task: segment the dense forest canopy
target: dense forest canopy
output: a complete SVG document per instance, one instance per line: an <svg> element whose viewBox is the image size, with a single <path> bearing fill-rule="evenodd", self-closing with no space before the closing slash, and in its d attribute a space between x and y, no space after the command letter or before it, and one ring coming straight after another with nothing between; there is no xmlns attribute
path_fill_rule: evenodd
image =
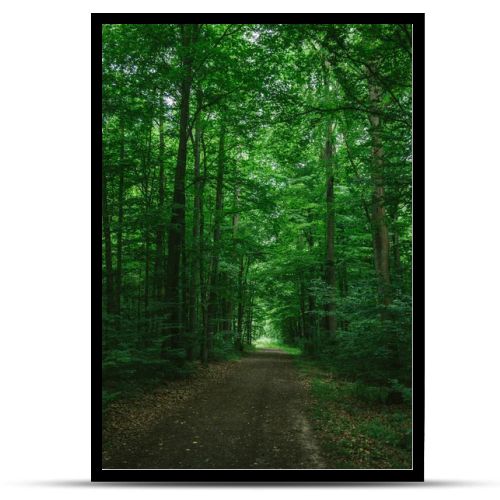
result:
<svg viewBox="0 0 500 500"><path fill-rule="evenodd" d="M102 155L103 371L106 396L111 398L120 383L188 374L195 361L218 360L243 349L260 335L279 338L330 364L340 375L369 383L411 386L412 198L412 25L250 24L128 24L103 26Z"/></svg>

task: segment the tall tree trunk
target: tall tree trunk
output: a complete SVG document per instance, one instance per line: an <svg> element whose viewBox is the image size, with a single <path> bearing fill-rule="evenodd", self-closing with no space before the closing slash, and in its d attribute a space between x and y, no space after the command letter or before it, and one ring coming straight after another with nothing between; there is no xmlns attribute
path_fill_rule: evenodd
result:
<svg viewBox="0 0 500 500"><path fill-rule="evenodd" d="M105 266L106 288L106 310L108 314L115 314L114 299L114 283L113 276L112 253L112 245L110 225L110 216L108 208L107 191L107 179L104 170L104 156L102 159L102 209L103 227L105 250Z"/></svg>
<svg viewBox="0 0 500 500"><path fill-rule="evenodd" d="M169 330L165 331L166 337L162 344L162 357L165 357L170 346L175 348L180 346L180 269L182 244L185 222L185 180L188 134L189 104L192 80L192 68L193 60L192 47L193 37L197 25L181 25L182 41L182 51L181 64L183 75L181 86L180 113L179 139L170 224L168 230L168 252L166 272L166 319Z"/></svg>
<svg viewBox="0 0 500 500"><path fill-rule="evenodd" d="M124 185L125 163L125 127L123 117L120 126L120 138L119 179L118 202L118 216L117 239L117 260L115 286L115 300L116 314L121 315L122 278L123 232L124 208ZM117 325L120 326L120 321Z"/></svg>
<svg viewBox="0 0 500 500"><path fill-rule="evenodd" d="M382 140L381 120L379 112L382 90L375 80L370 71L369 76L369 96L371 104L371 112L369 113L370 129L370 133L372 141L372 152L373 156L372 161L371 175L372 185L372 225L375 259L375 264L378 280L379 294L380 302L386 306L391 303L391 288L389 266L389 240L388 231L385 214L384 165L383 145Z"/></svg>
<svg viewBox="0 0 500 500"><path fill-rule="evenodd" d="M157 301L161 301L164 279L163 267L164 269L164 252L165 216L164 212L165 198L165 165L164 124L164 109L163 96L160 91L159 104L159 167L158 190L158 221L156 229L156 252L154 268L154 291Z"/></svg>
<svg viewBox="0 0 500 500"><path fill-rule="evenodd" d="M236 332L235 344L238 350L242 350L243 346L242 337L243 307L243 284L244 262L244 255L239 251L237 239L240 219L239 206L240 187L237 185L234 191L234 212L232 221L233 237L233 256L234 262L238 262L239 266L236 297L236 311L235 326L231 325L231 330ZM233 305L229 298L229 305L232 315ZM236 179L238 177L237 170L235 174Z"/></svg>
<svg viewBox="0 0 500 500"><path fill-rule="evenodd" d="M347 256L346 248L348 245L346 239L344 226L341 224L337 224L337 248L343 248L343 254L341 259L337 259L337 278L339 296L344 299L348 296L348 279ZM348 329L348 322L345 317L338 323L338 324L342 330L347 331Z"/></svg>
<svg viewBox="0 0 500 500"><path fill-rule="evenodd" d="M204 353L204 357L203 361L207 362L209 356L213 345L213 338L216 327L216 320L218 300L218 283L220 247L221 237L221 227L223 216L223 184L225 161L225 127L224 118L222 115L221 120L221 126L219 139L218 162L216 188L216 192L214 224L213 249L211 268L211 274L209 286L208 316L207 320L208 326L207 348Z"/></svg>
<svg viewBox="0 0 500 500"><path fill-rule="evenodd" d="M150 312L149 308L150 290L151 258L151 225L149 215L151 211L152 200L151 195L150 176L152 136L153 124L153 114L151 116L145 154L143 156L143 160L142 164L144 173L143 192L145 203L143 216L146 222L144 225L144 244L145 258L144 281L144 294L143 298L144 308L144 319L142 333L143 345L147 345L149 340L148 332Z"/></svg>
<svg viewBox="0 0 500 500"><path fill-rule="evenodd" d="M199 335L199 307L200 303L199 296L201 292L200 287L200 260L202 256L200 252L200 236L201 214L201 199L202 181L200 173L201 143L201 114L199 114L195 124L193 147L194 157L194 191L193 214L192 243L190 274L189 280L190 300L189 324L188 329L190 337L190 348L188 351L188 358L192 358L194 354L193 350ZM199 109L201 106L201 94L198 92L197 101Z"/></svg>
<svg viewBox="0 0 500 500"><path fill-rule="evenodd" d="M185 232L185 229L181 236L181 264L179 282L180 295L179 314L179 329L184 333L182 339L179 335L179 342L176 346L185 348L187 359L192 360L193 352L193 347L191 341L191 335L188 330L190 306L189 271L189 265L187 255Z"/></svg>
<svg viewBox="0 0 500 500"><path fill-rule="evenodd" d="M401 281L403 272L402 268L401 259L400 243L399 234L397 223L397 216L393 217L392 232L392 251L394 268L393 268L398 281ZM404 284L400 283L401 287Z"/></svg>
<svg viewBox="0 0 500 500"><path fill-rule="evenodd" d="M243 256L240 256L239 261L238 288L238 303L237 322L237 326L236 345L238 350L243 350L243 330L244 308L244 260Z"/></svg>
<svg viewBox="0 0 500 500"><path fill-rule="evenodd" d="M313 353L315 349L315 344L314 339L317 320L315 311L316 309L315 296L309 287L307 287L307 302L305 335L308 341L305 346L307 353ZM314 252L314 238L312 230L310 228L304 232L308 248L310 254ZM307 216L310 223L313 219L312 213L308 210ZM310 280L311 270L308 270L307 278ZM316 272L314 269L314 275Z"/></svg>
<svg viewBox="0 0 500 500"><path fill-rule="evenodd" d="M249 289L248 305L246 309L246 318L245 325L246 333L245 331L247 345L251 345L252 341L252 332L253 318L254 296L254 286L250 286Z"/></svg>
<svg viewBox="0 0 500 500"><path fill-rule="evenodd" d="M328 290L328 299L326 305L326 324L328 337L333 340L336 335L337 325L335 307L335 278L334 255L334 231L335 227L334 212L334 165L333 126L330 122L327 126L326 137L324 152L324 162L326 174L326 206L327 210L326 231L326 250L325 273L325 279Z"/></svg>
<svg viewBox="0 0 500 500"><path fill-rule="evenodd" d="M217 294L219 298L220 308L220 317L223 321L218 322L219 329L225 342L229 342L231 338L233 330L233 305L229 291L233 289L234 284L228 272L219 272Z"/></svg>
<svg viewBox="0 0 500 500"><path fill-rule="evenodd" d="M306 339L307 337L307 331L306 302L305 298L306 294L303 274L300 273L298 281L299 291L299 297L300 319L300 334L301 338Z"/></svg>
<svg viewBox="0 0 500 500"><path fill-rule="evenodd" d="M208 307L207 284L205 274L205 257L204 234L204 211L203 200L204 190L207 174L207 162L206 145L204 139L204 134L202 130L200 139L203 153L203 174L198 184L199 190L199 243L198 247L199 259L199 280L200 286L199 293L199 297L201 309L202 331L202 336L200 348L200 357L203 362L207 362L208 358L208 339L209 335L208 320Z"/></svg>
<svg viewBox="0 0 500 500"><path fill-rule="evenodd" d="M308 336L308 318L306 301L307 299L307 281L309 273L309 268L299 269L298 272L297 282L298 286L298 295L300 315L300 335L306 343L307 342ZM307 240L306 231L299 235L297 243L297 253L300 254L304 253L305 243Z"/></svg>
<svg viewBox="0 0 500 500"><path fill-rule="evenodd" d="M148 326L147 321L150 315L149 306L150 289L149 288L151 260L150 251L150 243L148 238L145 244L145 261L144 296L144 314L145 320L144 329L144 333L147 334Z"/></svg>

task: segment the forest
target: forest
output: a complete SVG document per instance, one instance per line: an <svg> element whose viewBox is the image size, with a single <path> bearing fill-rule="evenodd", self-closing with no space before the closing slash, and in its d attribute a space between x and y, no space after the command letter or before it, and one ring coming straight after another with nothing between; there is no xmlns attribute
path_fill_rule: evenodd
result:
<svg viewBox="0 0 500 500"><path fill-rule="evenodd" d="M208 366L243 357L263 345L299 352L302 363L312 363L353 387L363 397L410 408L412 377L412 25L401 24L109 24L102 27L102 355L103 402L105 407L135 391L154 387L166 380L186 379Z"/></svg>

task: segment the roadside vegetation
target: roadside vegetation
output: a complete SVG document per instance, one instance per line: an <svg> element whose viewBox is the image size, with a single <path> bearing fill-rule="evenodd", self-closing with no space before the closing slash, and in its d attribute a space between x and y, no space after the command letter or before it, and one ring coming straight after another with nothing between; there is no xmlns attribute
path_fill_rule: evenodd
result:
<svg viewBox="0 0 500 500"><path fill-rule="evenodd" d="M255 346L261 349L279 349L293 356L301 377L309 389L311 403L307 411L318 441L330 467L346 469L385 468L412 468L412 426L411 391L395 381L391 386L369 385L359 381L351 381L339 376L334 367L324 362L306 355L300 347L287 345L277 338L267 336L257 339Z"/></svg>

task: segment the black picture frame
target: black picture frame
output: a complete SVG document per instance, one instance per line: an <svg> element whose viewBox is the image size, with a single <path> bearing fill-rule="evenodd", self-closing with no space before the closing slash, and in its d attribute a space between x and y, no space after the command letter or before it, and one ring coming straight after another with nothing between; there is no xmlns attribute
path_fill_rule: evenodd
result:
<svg viewBox="0 0 500 500"><path fill-rule="evenodd" d="M92 442L91 481L148 482L227 484L235 483L252 485L278 483L298 483L319 484L344 482L419 482L424 480L424 281L424 26L425 15L420 13L335 14L331 13L301 14L239 14L91 13L92 110L92 211L93 233L92 240L93 296L95 305L92 311ZM163 23L191 23L274 23L278 24L315 23L356 23L360 24L403 23L413 24L413 465L412 469L305 469L301 470L273 469L230 469L183 469L102 469L101 330L101 314L97 299L101 297L101 273L102 263L100 230L102 217L100 172L102 140L101 134L102 92L102 24L140 24Z"/></svg>

